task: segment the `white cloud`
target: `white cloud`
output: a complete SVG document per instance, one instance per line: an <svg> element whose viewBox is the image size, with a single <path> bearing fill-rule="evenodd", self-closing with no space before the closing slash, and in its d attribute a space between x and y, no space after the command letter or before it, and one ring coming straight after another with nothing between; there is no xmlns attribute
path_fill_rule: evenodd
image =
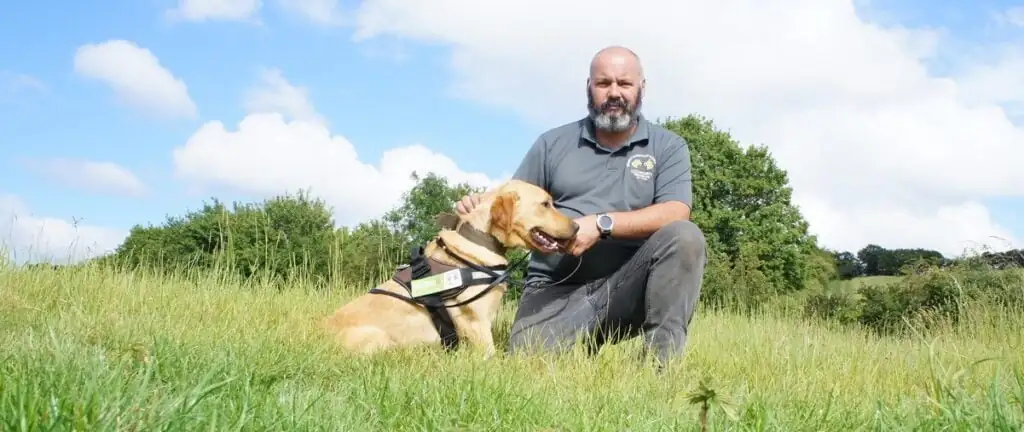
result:
<svg viewBox="0 0 1024 432"><path fill-rule="evenodd" d="M1008 8L997 15L997 20L1019 27L1024 27L1024 6L1014 6L1009 8Z"/></svg>
<svg viewBox="0 0 1024 432"><path fill-rule="evenodd" d="M0 95L18 93L26 91L42 92L47 90L47 86L42 81L35 77L27 74L8 71L0 70Z"/></svg>
<svg viewBox="0 0 1024 432"><path fill-rule="evenodd" d="M165 117L194 117L197 113L197 106L189 96L186 84L165 68L151 51L126 40L110 40L97 44L86 44L77 48L74 60L74 71L80 75L103 82L111 88L121 102Z"/></svg>
<svg viewBox="0 0 1024 432"><path fill-rule="evenodd" d="M256 21L255 16L262 6L261 0L179 0L176 8L167 10L165 16L171 20L198 22L219 20L228 21Z"/></svg>
<svg viewBox="0 0 1024 432"><path fill-rule="evenodd" d="M1010 111L1019 114L1024 114L1024 83L1024 44L991 46L986 57L969 62L961 68L957 81L966 100L972 103L981 104L999 104Z"/></svg>
<svg viewBox="0 0 1024 432"><path fill-rule="evenodd" d="M991 242L986 236L1007 234L978 202L987 197L1024 195L1024 134L993 101L995 90L968 81L932 76L923 63L936 53L942 31L882 27L863 21L850 0L788 0L780 2L749 0L664 1L640 0L624 15L603 12L622 9L620 3L609 1L564 1L555 3L499 1L441 0L428 3L409 0L366 0L356 13L356 41L388 36L451 47L451 91L457 96L494 106L512 108L540 126L551 127L584 116L585 82L590 58L597 49L614 43L629 46L641 55L649 81L644 110L652 118L696 113L709 117L743 143L767 145L791 178L795 197L824 246L855 251L871 241L887 247L932 247L952 256L962 252L964 242ZM994 75L1002 74L1002 65L996 64Z"/></svg>
<svg viewBox="0 0 1024 432"><path fill-rule="evenodd" d="M294 86L286 80L279 69L264 69L259 72L259 85L246 91L244 103L246 110L251 113L261 113L278 112L287 115L290 120L303 120L327 124L322 116L318 114L310 100L307 88Z"/></svg>
<svg viewBox="0 0 1024 432"><path fill-rule="evenodd" d="M326 26L334 26L343 24L344 16L340 6L337 0L278 0L279 5L284 9L298 15L315 24Z"/></svg>
<svg viewBox="0 0 1024 432"><path fill-rule="evenodd" d="M351 225L380 215L398 203L401 194L413 185L410 175L414 170L422 175L430 170L455 182L465 181L477 185L488 185L492 182L485 174L464 172L449 158L418 144L392 149L384 153L379 167L361 161L354 146L342 136L334 135L322 124L299 121L286 122L279 112L246 115L235 131L228 131L220 121L208 122L192 135L184 145L174 149L173 157L176 176L195 186L225 186L234 190L266 196L305 189L320 197L334 207L337 222L342 225Z"/></svg>
<svg viewBox="0 0 1024 432"><path fill-rule="evenodd" d="M801 211L808 220L815 221L812 230L819 232L830 233L834 244L851 246L842 249L855 252L870 242L889 247L929 247L939 251L948 257L954 257L966 253L981 252L987 249L1000 250L1023 247L1009 230L994 223L987 208L978 202L968 200L961 204L943 205L918 209L907 206L867 206L862 208L850 209L823 202L814 197L808 197L801 202ZM850 226L858 227L857 231L848 233Z"/></svg>
<svg viewBox="0 0 1024 432"><path fill-rule="evenodd" d="M23 201L12 195L0 195L0 256L5 256L19 263L32 262L48 262L61 263L74 262L112 252L128 236L126 231L76 223L73 219L67 220L51 217L34 216Z"/></svg>
<svg viewBox="0 0 1024 432"><path fill-rule="evenodd" d="M147 190L146 186L136 175L126 168L118 164L107 161L96 161L76 159L55 158L46 160L29 160L25 163L31 168L56 181L65 185L93 192L106 193L135 197L140 197L146 194Z"/></svg>
<svg viewBox="0 0 1024 432"><path fill-rule="evenodd" d="M195 188L206 186L224 187L237 191L265 196L296 192L300 189L309 191L334 207L337 222L342 225L351 225L379 216L398 203L401 194L414 185L410 174L433 172L452 181L487 186L495 182L483 174L465 172L452 160L421 145L413 145L392 149L383 153L379 167L361 161L354 146L346 138L332 133L309 100L305 89L291 86L278 70L263 71L261 85L248 93L245 105L252 112L240 121L236 130L230 132L221 121L208 121L181 146L173 150L174 171L176 176Z"/></svg>

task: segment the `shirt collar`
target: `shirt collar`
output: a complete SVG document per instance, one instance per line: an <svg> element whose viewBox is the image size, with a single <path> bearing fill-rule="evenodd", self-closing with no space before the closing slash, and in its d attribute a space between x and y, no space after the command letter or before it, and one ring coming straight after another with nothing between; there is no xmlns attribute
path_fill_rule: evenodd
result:
<svg viewBox="0 0 1024 432"><path fill-rule="evenodd" d="M637 143L649 140L649 123L642 114L638 114L637 119L637 127L629 138L624 146L618 149L627 148ZM612 151L604 147L597 141L594 129L595 127L592 119L589 116L583 119L583 125L581 137L586 140L603 150L611 152Z"/></svg>

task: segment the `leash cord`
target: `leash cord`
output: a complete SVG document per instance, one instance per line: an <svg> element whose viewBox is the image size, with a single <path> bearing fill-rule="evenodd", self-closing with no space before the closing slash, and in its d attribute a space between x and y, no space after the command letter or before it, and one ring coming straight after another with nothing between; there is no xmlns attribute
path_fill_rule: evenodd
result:
<svg viewBox="0 0 1024 432"><path fill-rule="evenodd" d="M497 275L488 268L478 266L469 262L456 254L451 253L455 258L476 270L481 271L497 278L478 294L465 301L451 305L443 305L445 308L458 307L472 302L478 299L508 278L512 269L523 264L529 255L523 257L508 266L502 275ZM582 256L577 257L577 264L574 270L568 275L562 279L556 282L541 285L529 284L523 282L519 284L524 290L528 286L535 288L542 288L554 286L563 283L576 274L580 268L582 263ZM454 291L446 296L441 296L442 301L451 299L462 293L465 288Z"/></svg>
<svg viewBox="0 0 1024 432"><path fill-rule="evenodd" d="M570 278L575 275L580 268L583 260L582 255L577 257L577 264L574 270L568 275L564 278L556 282L540 285L536 285L530 284L529 286L533 288L543 288L555 286L560 284L566 281ZM520 284L524 290L528 285L524 282ZM516 265L519 265L518 261Z"/></svg>
<svg viewBox="0 0 1024 432"><path fill-rule="evenodd" d="M388 291L374 289L370 292L388 295L403 300L412 302L425 307L438 307L451 308L460 307L473 302L485 295L494 288L508 279L512 269L523 264L530 255L525 255L506 267L505 272L499 275L490 268L478 265L469 261L448 249L442 240L439 245L453 257L473 269L487 274L496 278L488 286L469 299L453 304L445 304L444 302L455 298L465 291L466 287L454 290L446 294L439 294L437 298L439 304L428 304L424 299L411 297L404 297ZM549 287L563 283L575 274L581 266L583 257L577 257L577 266L568 276L557 282L541 285L530 284L529 286L535 288ZM519 285L524 289L528 286L524 281Z"/></svg>

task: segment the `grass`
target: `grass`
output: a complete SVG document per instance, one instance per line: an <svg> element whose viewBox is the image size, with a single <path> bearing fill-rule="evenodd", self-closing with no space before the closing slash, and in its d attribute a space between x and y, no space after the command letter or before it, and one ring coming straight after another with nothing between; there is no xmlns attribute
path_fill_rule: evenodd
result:
<svg viewBox="0 0 1024 432"><path fill-rule="evenodd" d="M867 276L841 281L836 281L832 283L840 289L846 289L854 291L862 287L883 285L901 281L904 276Z"/></svg>
<svg viewBox="0 0 1024 432"><path fill-rule="evenodd" d="M717 400L707 413L710 430L1019 430L1024 424L1024 316L1018 312L978 308L965 323L912 339L882 338L860 330L769 315L747 317L703 309L695 319L685 360L661 377L633 362L634 342L611 347L592 359L582 356L480 359L428 349L358 359L336 351L317 330L316 321L363 288L321 294L301 287L285 291L259 286L242 286L211 276L189 279L167 279L141 273L104 272L94 269L0 270L0 430L303 430L370 431L376 430L665 431L700 430L701 396L690 394L696 390ZM496 327L500 343L504 344L513 310L509 305Z"/></svg>

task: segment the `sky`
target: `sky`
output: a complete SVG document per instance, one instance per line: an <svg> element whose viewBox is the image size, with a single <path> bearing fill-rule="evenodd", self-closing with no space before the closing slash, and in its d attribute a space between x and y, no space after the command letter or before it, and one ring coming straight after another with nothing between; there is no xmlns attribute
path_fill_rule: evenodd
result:
<svg viewBox="0 0 1024 432"><path fill-rule="evenodd" d="M135 224L154 225L197 208L212 198L248 202L305 189L332 205L338 225L353 225L387 212L413 184L409 173L433 171L454 181L486 186L508 178L539 133L585 116L585 85L590 57L603 46L624 45L639 53L648 79L643 111L649 119L704 115L744 145L766 145L789 177L794 199L823 247L855 251L870 243L892 248L925 246L951 257L980 249L1024 248L1024 144L1024 5L1003 1L962 2L803 0L637 0L631 4L610 1L464 0L168 0L85 2L0 2L0 245L17 261L73 261L115 250Z"/></svg>

